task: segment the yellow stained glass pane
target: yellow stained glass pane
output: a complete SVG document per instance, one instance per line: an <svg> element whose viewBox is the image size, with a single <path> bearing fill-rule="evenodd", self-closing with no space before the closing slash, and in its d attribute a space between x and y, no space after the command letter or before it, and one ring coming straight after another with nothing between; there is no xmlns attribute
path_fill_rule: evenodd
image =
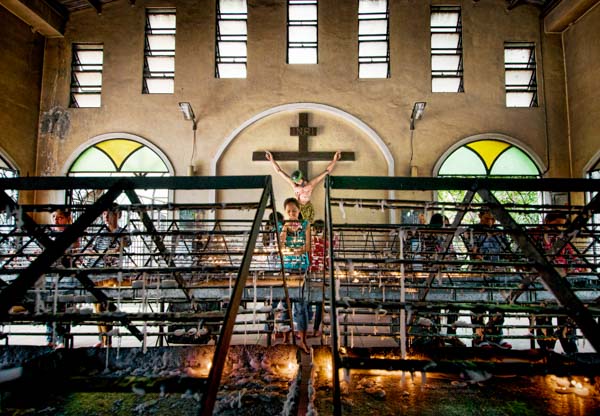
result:
<svg viewBox="0 0 600 416"><path fill-rule="evenodd" d="M121 139L111 139L99 143L95 145L97 147L107 153L113 161L116 166L120 170L122 164L125 159L133 152L143 146L142 144L131 140Z"/></svg>
<svg viewBox="0 0 600 416"><path fill-rule="evenodd" d="M466 146L477 152L484 161L488 170L489 170L498 156L506 149L512 145L505 142L500 141L496 140L480 140L467 144Z"/></svg>

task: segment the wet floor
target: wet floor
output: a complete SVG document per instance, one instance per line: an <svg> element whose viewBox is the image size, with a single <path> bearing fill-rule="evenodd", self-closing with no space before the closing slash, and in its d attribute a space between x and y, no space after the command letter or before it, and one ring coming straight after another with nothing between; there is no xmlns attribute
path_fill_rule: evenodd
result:
<svg viewBox="0 0 600 416"><path fill-rule="evenodd" d="M342 381L343 416L360 415L386 416L391 415L432 415L457 416L474 415L489 416L512 415L518 416L539 415L562 415L569 416L600 415L600 395L593 386L582 378L570 379L551 376L541 377L524 377L518 376L502 378L495 377L479 382L466 382L464 378L445 378L440 375L430 374L425 377L420 373L405 373L404 384L400 372L367 374L363 372L356 372ZM322 416L332 415L332 398L330 383L316 382L315 410Z"/></svg>

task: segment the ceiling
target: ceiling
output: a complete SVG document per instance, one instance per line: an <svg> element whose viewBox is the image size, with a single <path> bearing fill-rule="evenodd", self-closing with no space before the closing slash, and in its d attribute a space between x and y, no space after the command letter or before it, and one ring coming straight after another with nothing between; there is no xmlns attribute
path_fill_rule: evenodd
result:
<svg viewBox="0 0 600 416"><path fill-rule="evenodd" d="M57 5L57 7L69 13L76 12L80 10L94 8L99 13L101 13L103 5L114 1L125 1L123 0L49 0ZM539 7L543 12L547 12L558 3L562 0L505 0L509 10L519 6L527 4ZM137 0L128 0L130 4L134 5ZM484 2L487 0L471 0L474 2Z"/></svg>

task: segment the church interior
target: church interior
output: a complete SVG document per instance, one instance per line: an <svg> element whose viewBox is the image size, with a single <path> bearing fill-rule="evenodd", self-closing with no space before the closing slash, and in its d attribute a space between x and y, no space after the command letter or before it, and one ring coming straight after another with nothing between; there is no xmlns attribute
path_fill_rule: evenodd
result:
<svg viewBox="0 0 600 416"><path fill-rule="evenodd" d="M600 413L600 119L600 0L0 0L0 126L0 414L362 415L376 411L384 415L456 414L589 415Z"/></svg>

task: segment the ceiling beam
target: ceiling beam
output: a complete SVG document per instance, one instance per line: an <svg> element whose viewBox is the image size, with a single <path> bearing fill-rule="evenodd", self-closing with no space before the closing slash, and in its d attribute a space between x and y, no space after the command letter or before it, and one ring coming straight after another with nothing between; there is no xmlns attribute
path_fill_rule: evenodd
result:
<svg viewBox="0 0 600 416"><path fill-rule="evenodd" d="M101 4L100 0L86 0L96 11L98 15L101 15L102 13L102 2Z"/></svg>
<svg viewBox="0 0 600 416"><path fill-rule="evenodd" d="M0 4L31 27L33 32L37 32L46 37L53 38L63 37L67 17L67 13L59 10L48 1L44 0L0 0Z"/></svg>
<svg viewBox="0 0 600 416"><path fill-rule="evenodd" d="M508 8L508 10L511 10L519 5L528 4L536 6L541 7L545 6L546 2L546 0L507 0Z"/></svg>
<svg viewBox="0 0 600 416"><path fill-rule="evenodd" d="M600 0L569 0L567 1L561 1L548 13L544 19L545 31L549 33L556 32L561 32L564 30L582 16L589 10L600 2Z"/></svg>

